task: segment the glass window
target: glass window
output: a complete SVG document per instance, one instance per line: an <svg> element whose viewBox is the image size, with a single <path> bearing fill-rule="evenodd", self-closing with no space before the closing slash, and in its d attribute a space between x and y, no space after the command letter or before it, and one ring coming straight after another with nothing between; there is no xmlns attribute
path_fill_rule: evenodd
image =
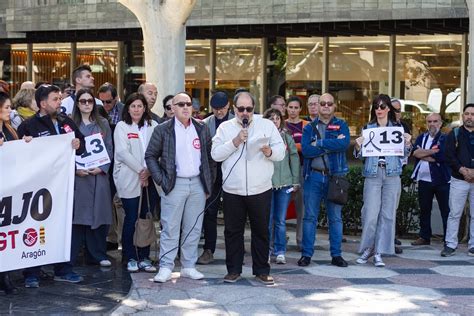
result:
<svg viewBox="0 0 474 316"><path fill-rule="evenodd" d="M351 37L331 37L329 47L329 92L334 95L337 103L336 116L341 117L346 120L349 126L351 136L356 136L360 134L362 127L369 121L371 99L378 94L388 92L389 61L389 36L384 36L362 37L353 36Z"/></svg>
<svg viewBox="0 0 474 316"><path fill-rule="evenodd" d="M209 102L209 85L210 63L210 40L187 40L186 43L185 77L186 83L186 89L192 96L198 100L202 110L207 110Z"/></svg>
<svg viewBox="0 0 474 316"><path fill-rule="evenodd" d="M460 85L461 81L461 65L462 35L418 35L416 36L397 36L396 69L396 94L402 101L403 118L412 121L414 129L425 129L424 114L432 112L446 113L445 117L450 121L459 120L461 93ZM415 105L419 110L411 110Z"/></svg>

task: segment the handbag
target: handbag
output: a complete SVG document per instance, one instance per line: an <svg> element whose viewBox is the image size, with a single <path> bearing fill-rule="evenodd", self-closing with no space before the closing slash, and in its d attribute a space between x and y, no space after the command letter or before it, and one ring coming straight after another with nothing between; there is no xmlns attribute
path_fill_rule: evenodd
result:
<svg viewBox="0 0 474 316"><path fill-rule="evenodd" d="M142 248L149 246L157 241L157 237L152 214L150 211L150 206L148 194L146 187L144 191L145 192L147 203L147 212L144 219L140 218L143 196L143 190L140 198L138 210L138 216L137 220L135 224L135 231L133 237L133 242L134 246Z"/></svg>
<svg viewBox="0 0 474 316"><path fill-rule="evenodd" d="M350 183L346 177L341 175L339 176L334 175L330 175L328 185L328 190L326 200L339 205L343 205L347 204L349 192ZM313 121L311 124L313 131L317 136L318 138L322 138L317 128ZM329 170L328 169L324 157L322 158L325 169Z"/></svg>
<svg viewBox="0 0 474 316"><path fill-rule="evenodd" d="M350 183L345 176L330 176L328 187L327 200L336 204L343 205L347 203L348 199Z"/></svg>

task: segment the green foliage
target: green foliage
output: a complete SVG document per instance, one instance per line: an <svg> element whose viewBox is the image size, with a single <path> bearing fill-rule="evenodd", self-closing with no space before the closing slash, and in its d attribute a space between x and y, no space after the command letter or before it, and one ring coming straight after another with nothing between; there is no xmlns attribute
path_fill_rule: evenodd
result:
<svg viewBox="0 0 474 316"><path fill-rule="evenodd" d="M417 231L419 227L419 208L417 196L416 186L411 177L413 166L407 166L404 170L401 176L402 188L399 205L397 210L396 231L400 237L414 231ZM349 202L343 207L342 216L344 230L344 234L355 234L360 232L362 227L361 218L361 212L363 205L363 196L364 178L362 175L362 166L351 166L347 176L351 186L349 192ZM320 219L319 223L323 226L327 227L327 218L324 206L320 213Z"/></svg>

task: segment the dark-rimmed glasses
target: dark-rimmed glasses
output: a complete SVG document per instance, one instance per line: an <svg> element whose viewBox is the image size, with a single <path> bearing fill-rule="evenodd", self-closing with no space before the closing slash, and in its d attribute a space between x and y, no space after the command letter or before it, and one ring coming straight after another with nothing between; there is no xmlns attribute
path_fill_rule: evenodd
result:
<svg viewBox="0 0 474 316"><path fill-rule="evenodd" d="M94 99L80 99L78 100L79 104L84 105L89 104L87 103L91 104L94 104Z"/></svg>
<svg viewBox="0 0 474 316"><path fill-rule="evenodd" d="M243 113L245 111L248 113L254 112L253 111L254 108L249 106L247 107L236 107L236 108L239 113Z"/></svg>
<svg viewBox="0 0 474 316"><path fill-rule="evenodd" d="M182 108L186 106L187 107L192 107L192 102L178 102L173 104L175 105Z"/></svg>

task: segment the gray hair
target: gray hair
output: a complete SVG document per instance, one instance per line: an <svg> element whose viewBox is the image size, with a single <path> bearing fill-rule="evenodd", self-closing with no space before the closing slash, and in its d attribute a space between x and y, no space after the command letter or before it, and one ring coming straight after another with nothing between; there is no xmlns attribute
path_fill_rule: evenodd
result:
<svg viewBox="0 0 474 316"><path fill-rule="evenodd" d="M250 93L246 91L241 91L234 96L233 101L234 106L236 106L238 100L240 96L244 95L248 95L251 98L252 102L252 106L255 107L256 101L254 96Z"/></svg>

